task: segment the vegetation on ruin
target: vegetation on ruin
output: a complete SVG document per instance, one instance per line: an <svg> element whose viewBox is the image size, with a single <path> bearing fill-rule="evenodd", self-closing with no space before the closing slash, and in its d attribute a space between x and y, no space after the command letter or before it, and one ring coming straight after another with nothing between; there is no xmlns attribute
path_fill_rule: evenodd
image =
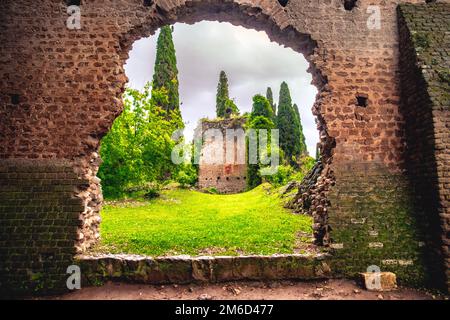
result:
<svg viewBox="0 0 450 320"><path fill-rule="evenodd" d="M183 254L196 255L206 254L221 255L256 254L295 253L299 241L308 241L308 237L299 239L299 234L312 234L312 220L310 216L296 215L284 208L278 190L266 183L248 192L232 195L207 194L187 189L174 189L162 191L161 197L150 201L142 200L130 202L118 202L106 204L102 212L102 220L101 229L102 241L95 251L115 253L141 254L154 256Z"/></svg>

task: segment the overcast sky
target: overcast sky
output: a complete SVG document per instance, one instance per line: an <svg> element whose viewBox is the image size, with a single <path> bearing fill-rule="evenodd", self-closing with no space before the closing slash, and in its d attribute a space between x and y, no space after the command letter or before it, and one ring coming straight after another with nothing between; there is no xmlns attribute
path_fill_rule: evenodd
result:
<svg viewBox="0 0 450 320"><path fill-rule="evenodd" d="M198 120L205 117L215 118L215 97L220 70L224 70L227 74L229 82L230 97L234 99L241 112L251 111L252 105L252 97L257 93L265 95L267 86L272 87L275 101L278 104L279 88L282 81L286 81L290 87L292 99L299 106L309 154L314 156L316 151L316 145L319 140L318 133L311 110L317 90L311 83L311 75L306 72L308 64L303 55L270 41L266 33L224 23L203 21L194 25L190 25L178 23L174 25L174 42L176 50L179 73L180 96L182 117L186 124L185 135L187 139L191 139ZM137 89L142 89L147 81L152 81L158 33L151 37L138 40L134 44L125 68L129 81L128 86Z"/></svg>

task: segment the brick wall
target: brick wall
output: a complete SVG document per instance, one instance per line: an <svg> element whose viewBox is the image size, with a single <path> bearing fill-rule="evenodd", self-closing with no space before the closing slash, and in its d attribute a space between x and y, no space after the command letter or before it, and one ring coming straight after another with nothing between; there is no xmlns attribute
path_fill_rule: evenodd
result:
<svg viewBox="0 0 450 320"><path fill-rule="evenodd" d="M429 273L433 275L435 282L442 283L446 273L447 286L449 286L450 270L449 232L450 228L450 165L450 115L449 111L450 103L450 5L437 3L426 5L403 5L399 7L400 59L402 87L402 111L405 117L405 126L407 141L406 155L411 187L414 192L416 215L422 230L427 249L425 253L430 267Z"/></svg>
<svg viewBox="0 0 450 320"><path fill-rule="evenodd" d="M355 275L371 266L377 266L383 271L391 271L396 273L401 284L420 286L426 284L426 266L423 254L426 249L419 231L417 222L413 215L412 199L406 177L401 173L393 174L383 164L371 162L361 163L349 163L335 168L334 172L338 188L333 188L329 195L330 206L329 223L332 229L331 234L332 242L330 246L334 252L334 262L333 267L335 271L344 275Z"/></svg>
<svg viewBox="0 0 450 320"><path fill-rule="evenodd" d="M0 295L46 291L51 292L62 291L65 287L65 275L67 267L71 264L74 256L77 231L81 224L80 214L84 209L83 201L75 196L76 192L88 187L87 182L79 179L74 172L72 164L60 161L1 160L0 165Z"/></svg>
<svg viewBox="0 0 450 320"><path fill-rule="evenodd" d="M342 0L290 0L285 8L275 0L208 0L156 0L152 6L144 6L141 0L81 1L81 30L68 30L65 24L68 17L66 1L4 0L0 12L0 158L20 164L23 159L28 159L40 167L41 161L64 160L71 164L73 172L89 184L86 189L74 190L82 205L78 212L82 222L77 230L67 230L67 237L76 241L75 249L81 253L97 241L101 200L100 182L96 177L99 162L98 149L100 140L122 109L121 97L127 80L123 67L133 43L138 38L151 35L161 25L178 21L193 23L206 19L224 21L267 32L271 39L304 54L309 62L313 80L319 91L313 111L318 120L325 175L321 180L330 182L321 190L321 196L326 200L316 224L335 247L355 248L343 253L336 271L347 274L365 270L368 263L387 261L387 266L397 264L403 282L421 278L420 252L415 247L415 230L405 217L415 217L405 186L406 170L415 175L410 156L422 156L419 152L411 152L405 157L405 147L415 132L408 132L408 123L413 117L400 108L399 39L396 8L399 2L420 3L424 1L374 0L370 2L358 1L355 8L346 11ZM446 135L448 111L443 105L432 108L431 115L423 118L423 128L433 121L435 149L419 147L425 152L424 159L430 159L428 152L433 152L436 163L437 196L426 196L426 201L439 202L436 209L448 227L448 170L448 134ZM409 239L397 242L384 239L385 231L367 250L371 238L353 237L349 245L345 239L361 214L370 215L378 206L391 221L399 217L393 228L394 239ZM60 272L48 265L41 267L38 255L26 255L21 271L17 271L17 279L25 280L24 274L34 274L43 271L54 280ZM29 248L20 239L1 248L6 258L2 260L3 265L12 264L16 259L11 250L26 252ZM1 199L2 222L23 208L22 202L5 197ZM381 30L367 29L368 5L378 5L381 10ZM15 281L14 270L2 268L2 279ZM23 198L32 199L36 196L33 189L24 189ZM60 219L42 217L42 224L50 226ZM9 239L16 236L10 227L2 236ZM1 186L12 187L14 179L6 178ZM51 246L56 249L64 246L52 237ZM367 97L367 105L359 106L357 97ZM18 165L15 173L27 173L29 169ZM40 214L38 207L29 207L31 216ZM34 237L34 230L24 230L23 237ZM28 287L38 286L34 278L29 278ZM72 201L71 196L53 192L60 197ZM393 198L385 190L400 193ZM437 97L429 90L433 105ZM370 259L381 248L382 255ZM353 183L347 168L358 182ZM381 221L375 229L381 230L384 225ZM53 201L48 199L41 202L52 205ZM434 5L422 5L425 11ZM437 239L439 231L430 231ZM72 218L63 223L72 223ZM439 75L445 79L445 72Z"/></svg>

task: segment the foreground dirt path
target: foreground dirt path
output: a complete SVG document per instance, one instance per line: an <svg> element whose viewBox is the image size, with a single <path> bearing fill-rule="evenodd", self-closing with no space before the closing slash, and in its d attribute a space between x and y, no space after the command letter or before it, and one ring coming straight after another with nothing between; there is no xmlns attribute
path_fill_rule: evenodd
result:
<svg viewBox="0 0 450 320"><path fill-rule="evenodd" d="M307 282L240 282L212 284L169 285L161 286L117 283L108 283L101 287L91 287L82 289L73 293L54 297L50 297L50 299L76 300L80 299L131 300L198 300L254 300L264 299L271 300L346 300L417 300L448 299L448 297L408 288L400 288L396 291L379 293L362 290L354 281L339 279L334 280Z"/></svg>

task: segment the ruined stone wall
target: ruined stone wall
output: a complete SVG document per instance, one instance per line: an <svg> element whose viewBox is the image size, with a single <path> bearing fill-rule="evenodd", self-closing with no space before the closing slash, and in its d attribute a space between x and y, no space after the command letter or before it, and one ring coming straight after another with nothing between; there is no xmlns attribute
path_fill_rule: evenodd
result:
<svg viewBox="0 0 450 320"><path fill-rule="evenodd" d="M244 126L246 119L241 117L237 118L216 120L204 120L200 123L202 136L207 130L218 130L222 138L221 140L208 139L202 143L199 167L198 183L199 189L205 189L214 188L220 193L237 193L245 191L247 186L246 144ZM227 130L233 130L236 134L229 137L232 141L228 141L227 134ZM216 151L221 159L210 159ZM239 162L239 151L243 156ZM241 136L237 135L241 131ZM219 160L214 162L210 160Z"/></svg>
<svg viewBox="0 0 450 320"><path fill-rule="evenodd" d="M76 252L75 246L77 231L80 227L80 212L84 212L84 205L80 198L76 197L76 193L84 191L89 187L88 181L79 179L73 168L73 164L59 160L52 163L40 160L15 159L0 161L0 216L0 296L14 293L49 291L56 291L64 288L64 282L60 280L65 277L67 267L70 265Z"/></svg>
<svg viewBox="0 0 450 320"><path fill-rule="evenodd" d="M271 39L304 54L309 62L313 80L319 91L313 111L317 118L325 167L323 181L329 181L320 192L325 205L316 215L315 226L335 248L339 263L335 267L336 272L350 275L364 270L371 264L397 266L401 281L409 282L423 268L415 242L415 229L407 221L414 216L406 180L405 150L406 142L405 119L400 109L399 42L396 10L399 0L357 1L355 8L345 8L342 0L290 0L284 8L277 0L158 0L154 1L128 0L81 0L81 30L70 30L66 27L67 13L66 1L52 0L4 0L0 15L0 162L27 159L39 165L60 166L59 160L68 160L79 180L88 181L88 189L79 190L73 178L68 186L82 203L78 216L66 215L67 224L79 224L78 231L67 229L67 236L79 253L97 241L101 195L99 180L95 176L99 165L98 151L100 138L105 135L122 108L121 95L127 80L123 67L133 43L138 38L151 35L161 25L177 22L193 23L203 20L217 20L266 31ZM28 219L22 210L24 203L1 199L0 233L9 237L13 231L17 242L1 243L22 253L17 257L4 250L6 259L0 259L0 270L4 286L21 278L25 289L36 283L30 275L43 272L63 287L65 282L60 273L50 268L50 255L37 260L25 253L25 243L18 241L36 233L30 229L9 227L9 212L18 212L13 224L19 225ZM380 6L381 29L371 29L367 27L369 5ZM72 263L68 257L73 251L59 245L57 237L51 239L53 252L66 252L65 265ZM370 219L370 224L357 224L362 215L375 215L379 207L379 217ZM52 225L55 217L43 217L32 222ZM352 236L354 229L363 226L373 225L373 233L362 228L356 237ZM389 216L395 227L381 233L388 224L382 217ZM31 206L27 215L39 218L39 209ZM29 201L35 196L33 189L27 189L25 198ZM436 158L437 167L445 166L445 159L440 156ZM12 177L2 177L1 184L10 186ZM26 169L19 166L16 173L27 173ZM42 243L32 240L35 247L44 247ZM408 0L402 2L421 3L425 1ZM439 190L444 188L445 182L439 182ZM53 204L54 200L49 198L43 202Z"/></svg>
<svg viewBox="0 0 450 320"><path fill-rule="evenodd" d="M331 231L332 242L330 246L334 252L334 259L333 269L343 275L354 275L364 269L374 266L378 267L383 271L390 271L396 273L400 283L419 286L423 286L426 282L426 262L423 256L424 245L414 213L408 181L405 175L400 173L394 174L381 164L373 162L361 162L350 164L342 164L334 167L334 173L337 179L338 188L332 188L328 195L330 203L328 220Z"/></svg>
<svg viewBox="0 0 450 320"><path fill-rule="evenodd" d="M416 215L426 246L424 254L430 267L427 274L434 276L430 281L449 285L450 273L450 252L449 248L450 218L450 148L450 50L450 6L438 3L433 5L423 5L419 6L403 5L399 8L400 51L402 111L405 117L405 125L407 141L406 157L411 187L415 200Z"/></svg>

